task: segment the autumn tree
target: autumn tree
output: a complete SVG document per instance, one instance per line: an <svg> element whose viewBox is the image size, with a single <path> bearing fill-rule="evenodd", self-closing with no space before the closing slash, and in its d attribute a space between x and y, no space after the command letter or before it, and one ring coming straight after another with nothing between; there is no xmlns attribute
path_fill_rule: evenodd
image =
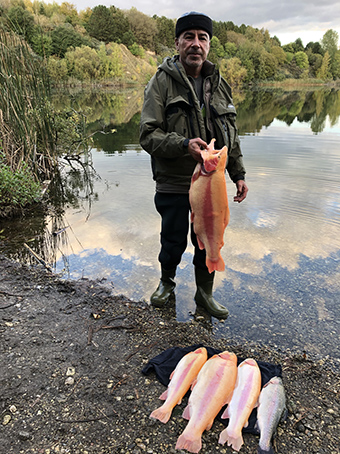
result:
<svg viewBox="0 0 340 454"><path fill-rule="evenodd" d="M329 29L323 36L321 43L322 49L329 54L330 59L329 70L333 78L337 78L338 71L337 64L337 59L335 58L338 51L338 46L339 34L335 30Z"/></svg>
<svg viewBox="0 0 340 454"><path fill-rule="evenodd" d="M300 51L296 53L294 57L297 67L301 70L299 76L301 77L299 78L304 78L308 77L309 64L308 57L306 53L302 51Z"/></svg>
<svg viewBox="0 0 340 454"><path fill-rule="evenodd" d="M322 80L326 80L331 78L330 69L330 56L327 50L324 55L321 66L317 73L317 78L321 79Z"/></svg>
<svg viewBox="0 0 340 454"><path fill-rule="evenodd" d="M158 31L156 21L150 17L140 12L136 8L132 7L126 14L132 31L136 40L136 42L146 49L154 50L155 37Z"/></svg>
<svg viewBox="0 0 340 454"><path fill-rule="evenodd" d="M65 22L72 24L74 26L80 23L80 19L76 8L73 4L67 2L63 2L60 6L60 8L59 12L65 16Z"/></svg>
<svg viewBox="0 0 340 454"><path fill-rule="evenodd" d="M331 59L332 58L333 58L338 48L339 33L334 30L331 29L327 31L326 32L321 40L321 46L324 52L328 52Z"/></svg>
<svg viewBox="0 0 340 454"><path fill-rule="evenodd" d="M272 47L270 53L275 57L277 61L279 66L283 66L285 64L286 60L286 54L282 48L276 45Z"/></svg>
<svg viewBox="0 0 340 454"><path fill-rule="evenodd" d="M117 78L121 77L123 74L123 64L122 57L118 43L111 43L107 45L102 44L98 51L98 55L101 63L100 68L100 77L104 79Z"/></svg>
<svg viewBox="0 0 340 454"><path fill-rule="evenodd" d="M101 65L100 58L96 50L91 48L87 46L82 46L69 51L66 53L65 58L67 63L68 71L69 75L74 77L82 81L85 80L93 80L98 79L100 75Z"/></svg>
<svg viewBox="0 0 340 454"><path fill-rule="evenodd" d="M220 71L222 76L226 79L229 84L233 86L237 85L241 85L246 79L247 75L247 68L243 67L240 58L234 57L230 59L222 59L220 65Z"/></svg>
<svg viewBox="0 0 340 454"><path fill-rule="evenodd" d="M338 50L335 54L333 58L332 65L332 70L333 78L336 79L340 79L340 50Z"/></svg>

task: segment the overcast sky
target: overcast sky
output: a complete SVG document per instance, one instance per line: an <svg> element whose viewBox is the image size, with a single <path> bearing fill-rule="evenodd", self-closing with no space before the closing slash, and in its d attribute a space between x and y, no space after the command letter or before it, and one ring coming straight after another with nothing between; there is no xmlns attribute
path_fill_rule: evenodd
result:
<svg viewBox="0 0 340 454"><path fill-rule="evenodd" d="M304 45L311 41L320 41L326 31L330 29L336 30L340 34L340 0L245 0L231 1L207 0L200 2L189 0L73 0L69 1L77 7L78 11L99 5L109 6L113 5L126 11L132 7L150 16L157 15L175 19L185 12L194 10L208 14L214 21L226 21L230 20L236 25L250 25L258 29L267 28L271 36L276 35L280 40L282 45L294 41L298 38L302 39ZM64 0L57 0L59 4Z"/></svg>

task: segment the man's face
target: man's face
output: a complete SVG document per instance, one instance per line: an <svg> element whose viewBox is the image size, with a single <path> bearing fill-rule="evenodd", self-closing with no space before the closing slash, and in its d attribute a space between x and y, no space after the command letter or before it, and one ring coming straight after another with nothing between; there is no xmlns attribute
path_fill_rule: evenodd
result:
<svg viewBox="0 0 340 454"><path fill-rule="evenodd" d="M207 57L208 53L210 49L210 40L209 35L206 31L200 30L187 30L182 33L175 41L176 48L179 53L180 59L181 62L187 71L188 72L200 70L203 64Z"/></svg>

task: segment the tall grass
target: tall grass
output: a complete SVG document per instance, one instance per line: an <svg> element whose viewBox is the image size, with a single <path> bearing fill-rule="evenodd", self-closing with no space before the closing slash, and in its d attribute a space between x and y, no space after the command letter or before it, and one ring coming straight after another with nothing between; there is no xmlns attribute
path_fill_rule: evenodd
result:
<svg viewBox="0 0 340 454"><path fill-rule="evenodd" d="M49 101L49 82L42 60L33 54L27 43L14 34L0 28L0 145L7 164L13 172L20 169L24 163L28 166L39 179L49 178L57 164L56 155L56 134L52 110Z"/></svg>

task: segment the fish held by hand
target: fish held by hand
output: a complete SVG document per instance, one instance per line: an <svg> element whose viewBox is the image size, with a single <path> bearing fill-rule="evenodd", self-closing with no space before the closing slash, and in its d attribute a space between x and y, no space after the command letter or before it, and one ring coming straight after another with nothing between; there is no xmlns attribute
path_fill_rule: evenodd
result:
<svg viewBox="0 0 340 454"><path fill-rule="evenodd" d="M206 250L206 264L210 273L214 271L222 271L226 268L220 251L224 244L224 232L229 222L230 215L228 201L225 175L225 171L227 160L227 148L226 146L219 150L214 150L214 145L215 139L212 139L207 149L200 152L204 163L197 164L192 177L189 197L191 208L191 220L198 242L199 247Z"/></svg>

